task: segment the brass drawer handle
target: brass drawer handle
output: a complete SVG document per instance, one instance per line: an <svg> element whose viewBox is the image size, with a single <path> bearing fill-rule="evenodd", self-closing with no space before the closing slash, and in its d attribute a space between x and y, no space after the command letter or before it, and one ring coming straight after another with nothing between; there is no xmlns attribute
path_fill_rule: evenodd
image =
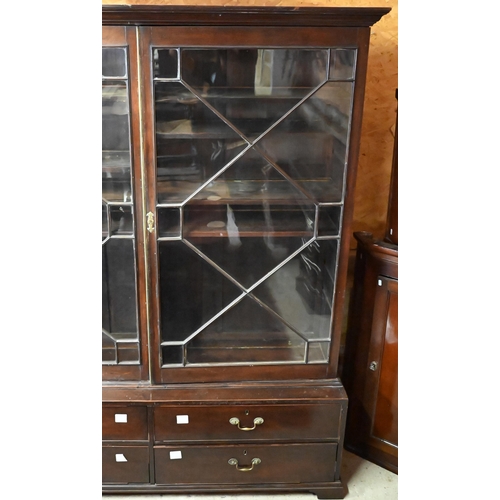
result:
<svg viewBox="0 0 500 500"><path fill-rule="evenodd" d="M254 426L252 427L241 427L240 425L240 421L238 418L234 417L229 420L229 421L232 425L237 425L239 430L246 431L250 431L255 430L256 426L260 425L264 423L264 419L260 417L256 417L253 422L254 422Z"/></svg>
<svg viewBox="0 0 500 500"><path fill-rule="evenodd" d="M255 465L257 465L261 463L261 459L259 458L253 458L251 461L251 466L239 466L238 464L238 460L234 458L232 458L228 460L228 464L230 465L234 465L238 471L245 472L253 470Z"/></svg>

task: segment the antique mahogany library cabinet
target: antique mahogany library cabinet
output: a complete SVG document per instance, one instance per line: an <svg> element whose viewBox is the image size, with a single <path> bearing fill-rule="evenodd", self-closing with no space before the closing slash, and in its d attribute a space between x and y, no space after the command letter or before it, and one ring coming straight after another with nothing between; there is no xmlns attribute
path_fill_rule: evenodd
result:
<svg viewBox="0 0 500 500"><path fill-rule="evenodd" d="M383 8L248 8L108 6L102 9L102 360L103 364L102 449L103 493L250 493L310 492L321 498L342 498L347 493L339 475L348 400L337 373L355 180L371 26L391 9Z"/></svg>

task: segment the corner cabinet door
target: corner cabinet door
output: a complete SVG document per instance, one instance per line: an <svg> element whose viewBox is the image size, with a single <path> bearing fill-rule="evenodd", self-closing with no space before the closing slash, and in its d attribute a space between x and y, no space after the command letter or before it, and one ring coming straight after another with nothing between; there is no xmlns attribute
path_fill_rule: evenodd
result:
<svg viewBox="0 0 500 500"><path fill-rule="evenodd" d="M104 27L102 31L102 257L102 359L104 380L140 380L147 377L147 350L144 278L144 250L140 147L140 124L139 120L137 54L135 28L113 27Z"/></svg>
<svg viewBox="0 0 500 500"><path fill-rule="evenodd" d="M144 86L145 119L144 150L150 187L147 198L149 253L152 272L152 368L156 382L184 382L335 377L339 343L352 202L353 167L356 163L368 43L368 29L348 28L191 27L164 28L140 27L140 56Z"/></svg>

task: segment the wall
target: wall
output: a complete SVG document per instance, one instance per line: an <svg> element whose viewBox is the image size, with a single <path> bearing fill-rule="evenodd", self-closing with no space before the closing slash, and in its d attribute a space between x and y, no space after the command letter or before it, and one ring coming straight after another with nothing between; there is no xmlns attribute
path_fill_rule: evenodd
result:
<svg viewBox="0 0 500 500"><path fill-rule="evenodd" d="M162 4L185 5L257 6L354 6L391 7L393 10L372 27L363 123L355 200L353 231L369 231L378 237L384 237L387 211L392 160L397 102L395 98L395 92L398 85L398 0L229 0L102 0L102 4ZM354 238L351 242L352 249L356 246Z"/></svg>

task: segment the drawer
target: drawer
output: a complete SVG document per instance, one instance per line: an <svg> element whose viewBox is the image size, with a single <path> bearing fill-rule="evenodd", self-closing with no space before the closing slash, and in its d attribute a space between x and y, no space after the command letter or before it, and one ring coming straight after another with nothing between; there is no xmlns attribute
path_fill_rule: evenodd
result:
<svg viewBox="0 0 500 500"><path fill-rule="evenodd" d="M145 446L103 446L102 451L102 483L116 483L120 484L137 483L149 483L149 447Z"/></svg>
<svg viewBox="0 0 500 500"><path fill-rule="evenodd" d="M227 440L233 442L237 441L270 440L274 441L285 440L290 441L332 439L338 438L340 434L340 404L319 404L315 405L237 405L215 406L159 406L154 409L154 430L156 442L177 441L216 441Z"/></svg>
<svg viewBox="0 0 500 500"><path fill-rule="evenodd" d="M210 484L301 483L334 481L337 447L336 443L316 443L312 444L234 445L221 446L217 445L207 446L155 446L155 471L157 484Z"/></svg>
<svg viewBox="0 0 500 500"><path fill-rule="evenodd" d="M147 407L128 407L126 406L120 407L102 406L102 440L148 440L148 430Z"/></svg>

